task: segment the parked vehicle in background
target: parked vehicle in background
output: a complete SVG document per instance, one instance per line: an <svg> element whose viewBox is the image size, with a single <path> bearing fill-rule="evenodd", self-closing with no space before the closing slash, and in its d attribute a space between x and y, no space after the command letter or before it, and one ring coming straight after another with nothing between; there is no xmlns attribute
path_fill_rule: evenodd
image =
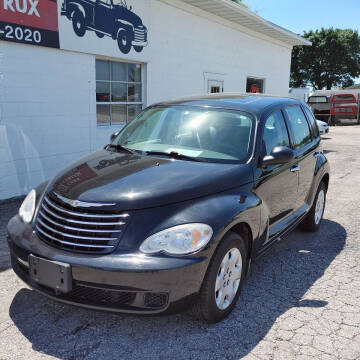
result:
<svg viewBox="0 0 360 360"><path fill-rule="evenodd" d="M144 25L140 17L132 11L132 6L128 7L125 0L64 0L61 11L61 15L65 15L68 19L72 21L74 31L77 36L83 37L88 29L94 31L99 38L108 36L117 41L120 51L127 55L133 47L136 52L141 52L147 44L147 29Z"/></svg>
<svg viewBox="0 0 360 360"><path fill-rule="evenodd" d="M317 124L319 128L320 134L325 134L329 132L329 126L326 122L318 120L316 120Z"/></svg>
<svg viewBox="0 0 360 360"><path fill-rule="evenodd" d="M221 321L234 309L251 263L298 225L307 231L317 231L321 225L329 182L329 164L321 148L319 130L312 113L305 103L293 99L254 95L221 95L195 97L157 104L146 109L123 129L112 136L111 143L103 149L87 156L65 169L50 181L31 191L22 204L18 215L9 221L7 230L12 266L17 275L31 287L56 300L84 307L129 313L157 314L192 305L198 317L210 323Z"/></svg>
<svg viewBox="0 0 360 360"><path fill-rule="evenodd" d="M308 88L291 88L289 91L289 97L302 101L307 102L308 98L310 94L310 89Z"/></svg>
<svg viewBox="0 0 360 360"><path fill-rule="evenodd" d="M332 96L330 103L331 105L331 114L333 123L337 123L344 119L354 119L359 120L359 100L355 94L347 93L337 93Z"/></svg>
<svg viewBox="0 0 360 360"><path fill-rule="evenodd" d="M348 120L359 123L359 113L360 89L355 89L353 90L318 90L312 93L307 102L311 108L316 118L329 124L342 123L344 120Z"/></svg>
<svg viewBox="0 0 360 360"><path fill-rule="evenodd" d="M331 117L331 110L330 97L325 95L311 95L308 99L307 103L311 109L316 119L320 120L327 123L330 123Z"/></svg>

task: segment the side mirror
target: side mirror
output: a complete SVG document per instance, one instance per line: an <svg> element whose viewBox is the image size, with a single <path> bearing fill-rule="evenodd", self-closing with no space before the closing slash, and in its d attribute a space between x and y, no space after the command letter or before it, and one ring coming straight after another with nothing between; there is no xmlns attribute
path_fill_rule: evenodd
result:
<svg viewBox="0 0 360 360"><path fill-rule="evenodd" d="M110 143L112 143L119 134L120 132L120 130L117 131L111 135L110 139Z"/></svg>
<svg viewBox="0 0 360 360"><path fill-rule="evenodd" d="M295 156L295 152L291 149L285 146L276 146L272 151L270 155L264 157L262 161L262 167L266 167L272 165L286 164L287 163L291 161Z"/></svg>

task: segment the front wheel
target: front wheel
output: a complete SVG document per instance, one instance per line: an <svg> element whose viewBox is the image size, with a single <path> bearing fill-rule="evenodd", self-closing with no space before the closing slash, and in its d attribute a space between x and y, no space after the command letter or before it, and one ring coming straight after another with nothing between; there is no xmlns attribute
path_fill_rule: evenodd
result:
<svg viewBox="0 0 360 360"><path fill-rule="evenodd" d="M117 43L118 41L118 46L121 52L125 54L127 54L130 52L132 45L131 41L131 37L127 31L123 29L122 29L118 32Z"/></svg>
<svg viewBox="0 0 360 360"><path fill-rule="evenodd" d="M196 316L210 323L215 323L220 321L227 317L231 312L236 304L244 281L247 264L247 254L244 240L238 234L230 231L224 238L213 256L204 280L200 293L198 302L194 308Z"/></svg>
<svg viewBox="0 0 360 360"><path fill-rule="evenodd" d="M134 50L138 53L142 52L142 51L144 47L142 46L134 46Z"/></svg>
<svg viewBox="0 0 360 360"><path fill-rule="evenodd" d="M77 36L82 37L84 36L86 32L85 19L84 15L79 11L76 11L73 16L72 20L73 26L74 31Z"/></svg>
<svg viewBox="0 0 360 360"><path fill-rule="evenodd" d="M318 230L320 226L322 221L325 208L326 200L326 187L323 181L320 184L312 206L308 214L304 220L300 225L303 230L311 232L314 232Z"/></svg>

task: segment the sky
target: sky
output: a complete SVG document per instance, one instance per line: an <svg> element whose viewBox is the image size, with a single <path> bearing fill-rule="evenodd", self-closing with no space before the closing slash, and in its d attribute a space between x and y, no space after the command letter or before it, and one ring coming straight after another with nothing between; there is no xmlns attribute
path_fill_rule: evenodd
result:
<svg viewBox="0 0 360 360"><path fill-rule="evenodd" d="M268 0L244 0L244 4L248 5L249 9L255 12L262 17L297 34L302 34L304 30L316 30L322 27L326 28L331 27L343 29L348 28L360 31L360 0Z"/></svg>

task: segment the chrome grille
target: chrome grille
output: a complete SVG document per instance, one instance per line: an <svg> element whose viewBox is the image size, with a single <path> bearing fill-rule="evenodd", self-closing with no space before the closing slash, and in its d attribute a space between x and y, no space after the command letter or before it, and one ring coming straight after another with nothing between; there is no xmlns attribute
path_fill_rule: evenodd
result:
<svg viewBox="0 0 360 360"><path fill-rule="evenodd" d="M40 239L50 245L69 251L91 253L109 253L115 249L130 217L130 214L113 210L102 210L96 209L75 207L64 203L54 195L50 194L45 196L40 206L36 222L36 231Z"/></svg>
<svg viewBox="0 0 360 360"><path fill-rule="evenodd" d="M142 28L136 28L134 32L134 39L135 41L144 42L147 40L147 33L146 29Z"/></svg>

